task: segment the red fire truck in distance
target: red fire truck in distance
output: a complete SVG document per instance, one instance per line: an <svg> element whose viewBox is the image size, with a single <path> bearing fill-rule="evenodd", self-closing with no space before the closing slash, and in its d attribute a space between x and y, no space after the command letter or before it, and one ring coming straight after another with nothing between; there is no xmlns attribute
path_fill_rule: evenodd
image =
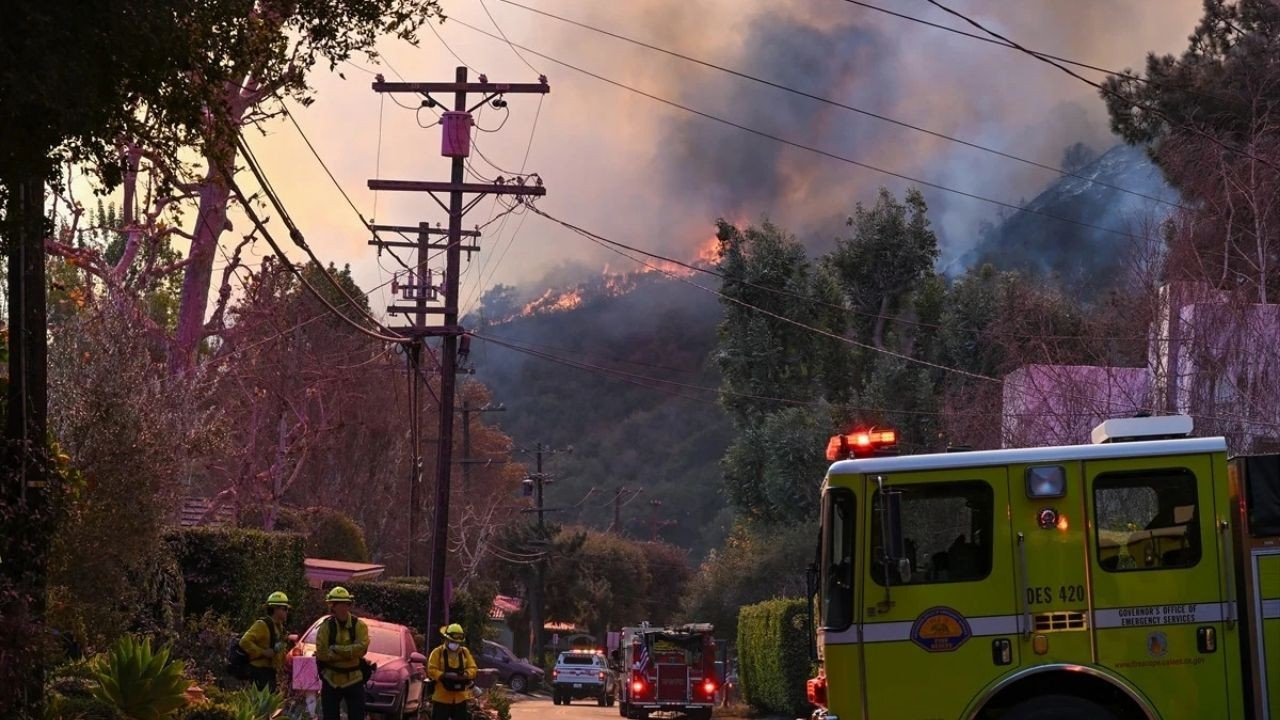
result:
<svg viewBox="0 0 1280 720"><path fill-rule="evenodd" d="M652 627L647 624L622 629L620 649L620 691L619 714L627 719L646 720L654 712L673 712L683 714L691 720L710 720L720 681L716 672L716 647L711 624L701 623L666 628Z"/></svg>

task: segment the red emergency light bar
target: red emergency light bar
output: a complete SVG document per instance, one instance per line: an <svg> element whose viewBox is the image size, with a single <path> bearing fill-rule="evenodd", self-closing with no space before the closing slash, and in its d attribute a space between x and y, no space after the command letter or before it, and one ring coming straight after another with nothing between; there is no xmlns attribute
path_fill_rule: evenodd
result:
<svg viewBox="0 0 1280 720"><path fill-rule="evenodd" d="M877 450L894 446L897 442L896 430L872 430L832 436L827 447L826 457L828 461L835 461L855 457L864 457L872 454Z"/></svg>

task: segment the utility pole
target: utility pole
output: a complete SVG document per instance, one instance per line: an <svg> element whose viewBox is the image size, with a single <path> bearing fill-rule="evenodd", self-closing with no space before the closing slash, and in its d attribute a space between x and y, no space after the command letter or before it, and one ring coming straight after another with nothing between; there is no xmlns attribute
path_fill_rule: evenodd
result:
<svg viewBox="0 0 1280 720"><path fill-rule="evenodd" d="M406 343L404 347L408 366L408 372L412 373L409 386L411 462L408 524L409 530L406 541L406 576L412 577L414 573L414 547L419 538L418 519L420 507L420 491L422 471L419 390L419 378L423 346L419 343Z"/></svg>
<svg viewBox="0 0 1280 720"><path fill-rule="evenodd" d="M651 535L650 542L657 542L659 539L659 528L676 524L675 520L658 520L658 510L664 503L658 499L654 499L650 501L651 511L651 517L650 521L651 531Z"/></svg>
<svg viewBox="0 0 1280 720"><path fill-rule="evenodd" d="M546 509L544 502L544 485L555 481L544 470L544 455L566 453L572 453L572 446L561 450L554 450L538 441L535 451L535 472L526 478L526 482L533 482L535 507L539 539L544 543L548 541L545 523L545 513L558 509ZM536 579L530 590L531 656L540 660L543 647L543 627L545 623L544 607L546 574L545 554L536 563Z"/></svg>
<svg viewBox="0 0 1280 720"><path fill-rule="evenodd" d="M453 93L453 110L442 113L442 155L451 158L451 173L449 182L370 179L367 186L372 190L426 192L448 215L447 243L440 247L429 242L430 235L439 235L441 230L419 223L416 247L417 259L407 287L414 305L389 307L387 311L411 316L412 324L394 329L408 339L406 344L421 345L430 337L440 337L440 400L436 471L435 513L431 547L430 598L426 631L433 643L447 613L445 590L455 393L460 337L466 333L458 321L458 301L463 237L478 237L478 231L463 232L462 217L484 197L491 194L527 197L546 195L540 180L526 184L524 176L492 183L465 183L465 159L470 155L472 112L487 103L505 107L507 94L547 94L550 88L544 76L535 84L495 84L481 74L478 82L469 82L467 67L457 67L454 82L413 82L387 83L379 75L371 87L378 93L408 93L422 96L425 107L441 105L431 93ZM435 284L428 251L441 248L445 254L445 270L440 285ZM443 315L443 323L433 326L427 325L427 314ZM420 366L410 368L412 384L420 381ZM468 106L468 96L474 92L483 98L473 106ZM427 306L443 294L443 306ZM437 194L448 194L447 205ZM380 247L391 244L378 240Z"/></svg>
<svg viewBox="0 0 1280 720"><path fill-rule="evenodd" d="M637 495L643 491L643 488L634 490L628 488L627 486L623 485L616 490L613 500L613 520L609 531L620 535L622 532L621 517L620 511L623 504L622 499L625 494Z"/></svg>

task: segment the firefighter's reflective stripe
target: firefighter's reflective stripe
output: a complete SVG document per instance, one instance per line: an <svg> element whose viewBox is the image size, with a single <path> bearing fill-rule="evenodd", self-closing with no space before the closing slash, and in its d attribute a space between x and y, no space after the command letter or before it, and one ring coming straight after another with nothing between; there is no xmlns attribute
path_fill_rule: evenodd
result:
<svg viewBox="0 0 1280 720"><path fill-rule="evenodd" d="M1148 627L1221 622L1225 619L1228 602L1208 602L1147 606L1100 608L1094 612L1094 629L1110 629L1130 627ZM861 627L862 642L869 643L909 641L914 622L867 623ZM1005 615L973 618L966 618L974 637L1011 635L1019 633L1019 615ZM840 631L827 630L823 632L824 642L831 645L859 643L859 630L856 626ZM1269 619L1280 618L1280 600L1264 601L1264 617Z"/></svg>
<svg viewBox="0 0 1280 720"><path fill-rule="evenodd" d="M1280 599L1275 599L1273 600L1264 600L1262 603L1262 615L1264 619L1280 619Z"/></svg>

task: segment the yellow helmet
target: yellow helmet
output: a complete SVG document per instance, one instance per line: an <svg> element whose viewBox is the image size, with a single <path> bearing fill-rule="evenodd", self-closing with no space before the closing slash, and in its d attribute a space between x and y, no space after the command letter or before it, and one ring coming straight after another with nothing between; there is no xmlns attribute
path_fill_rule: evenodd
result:
<svg viewBox="0 0 1280 720"><path fill-rule="evenodd" d="M461 625L457 623L453 623L443 629L442 627L441 633L445 638L461 642L465 639L465 632Z"/></svg>
<svg viewBox="0 0 1280 720"><path fill-rule="evenodd" d="M336 586L329 591L326 596L326 602L331 603L343 602L350 603L354 602L354 595L342 586Z"/></svg>
<svg viewBox="0 0 1280 720"><path fill-rule="evenodd" d="M287 595L281 591L275 591L268 596L266 603L268 608L279 606L287 608L291 608Z"/></svg>

